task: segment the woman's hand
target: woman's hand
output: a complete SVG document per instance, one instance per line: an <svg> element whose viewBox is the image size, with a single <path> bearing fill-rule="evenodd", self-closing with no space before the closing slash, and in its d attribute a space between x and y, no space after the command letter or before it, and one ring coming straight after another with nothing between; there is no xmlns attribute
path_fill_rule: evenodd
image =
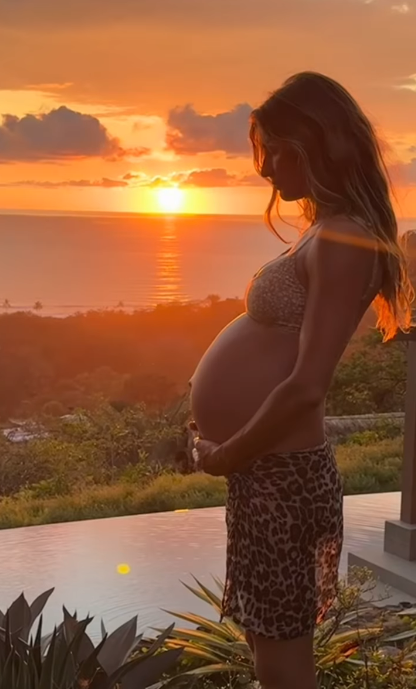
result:
<svg viewBox="0 0 416 689"><path fill-rule="evenodd" d="M230 473L227 469L225 459L223 455L222 447L218 444L214 442L200 438L195 424L191 423L189 427L193 437L194 448L192 454L195 464L196 471L201 471L214 476L226 476Z"/></svg>
<svg viewBox="0 0 416 689"><path fill-rule="evenodd" d="M197 470L199 470L214 476L226 476L228 473L221 446L216 443L196 437L194 440L194 449L193 454Z"/></svg>

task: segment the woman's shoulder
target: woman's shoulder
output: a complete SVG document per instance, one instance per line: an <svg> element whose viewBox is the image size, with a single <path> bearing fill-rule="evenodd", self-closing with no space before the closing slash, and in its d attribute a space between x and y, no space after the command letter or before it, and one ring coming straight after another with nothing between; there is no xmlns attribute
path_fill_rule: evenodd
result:
<svg viewBox="0 0 416 689"><path fill-rule="evenodd" d="M317 240L324 240L324 242L329 248L332 244L334 248L340 245L348 247L353 250L359 252L364 249L371 250L377 252L378 246L377 238L372 228L359 218L342 215L325 218L314 226L314 238Z"/></svg>
<svg viewBox="0 0 416 689"><path fill-rule="evenodd" d="M377 283L381 267L379 259L377 236L371 229L358 219L345 216L338 216L324 219L317 225L307 262L310 273L319 273L323 279L326 274L336 281L350 280L353 275L359 280L360 275L367 286Z"/></svg>

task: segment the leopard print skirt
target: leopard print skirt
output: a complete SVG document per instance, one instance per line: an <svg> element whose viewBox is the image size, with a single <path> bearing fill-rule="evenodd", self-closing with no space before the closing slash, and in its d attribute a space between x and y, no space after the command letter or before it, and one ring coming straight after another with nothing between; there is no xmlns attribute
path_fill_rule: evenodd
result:
<svg viewBox="0 0 416 689"><path fill-rule="evenodd" d="M336 594L338 581L338 570L343 538L343 509L342 484L331 445L327 441L324 445L304 451L271 454L257 460L246 472L231 475L228 480L229 488L226 512L227 534L227 566L222 615L231 618L245 629L259 635L279 640L287 640L304 636L312 632L317 622L325 616Z"/></svg>

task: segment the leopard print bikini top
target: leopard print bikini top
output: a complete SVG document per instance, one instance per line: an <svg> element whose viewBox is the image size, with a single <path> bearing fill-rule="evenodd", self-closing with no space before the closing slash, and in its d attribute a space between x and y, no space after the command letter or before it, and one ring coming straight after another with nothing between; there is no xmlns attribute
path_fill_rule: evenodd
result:
<svg viewBox="0 0 416 689"><path fill-rule="evenodd" d="M264 265L253 277L248 286L245 297L245 309L247 314L256 321L264 325L275 326L288 331L299 333L302 326L306 304L307 290L300 281L296 264L297 250L291 248L279 257ZM378 257L376 252L372 277L368 288L363 296L363 301L367 299L370 292L374 287L377 275ZM299 248L308 242L314 236L312 234L299 244Z"/></svg>
<svg viewBox="0 0 416 689"><path fill-rule="evenodd" d="M296 267L296 252L286 252L286 253L262 267L253 277L247 289L245 299L246 313L256 321L265 325L276 326L295 332L299 332L301 328L306 304L306 290L299 280Z"/></svg>

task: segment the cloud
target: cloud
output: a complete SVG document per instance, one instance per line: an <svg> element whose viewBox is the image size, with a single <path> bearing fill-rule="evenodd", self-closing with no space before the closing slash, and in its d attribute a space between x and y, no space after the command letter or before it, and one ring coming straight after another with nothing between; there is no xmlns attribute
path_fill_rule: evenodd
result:
<svg viewBox="0 0 416 689"><path fill-rule="evenodd" d="M169 112L167 123L166 143L169 149L180 155L195 155L199 153L216 152L223 152L230 156L244 156L249 153L248 130L248 122L252 108L248 103L243 103L228 111L219 113L214 115L198 113L190 104L182 108L178 107Z"/></svg>
<svg viewBox="0 0 416 689"><path fill-rule="evenodd" d="M416 186L416 158L414 155L416 152L416 146L411 146L407 149L410 154L414 154L412 158L406 162L398 161L388 166L389 175L394 187L404 189L414 187Z"/></svg>
<svg viewBox="0 0 416 689"><path fill-rule="evenodd" d="M75 179L55 181L43 180L20 180L8 182L0 182L0 188L15 187L31 187L47 189L78 188L128 189L147 188L155 188L175 186L193 189L251 187L261 187L269 183L254 172L239 173L220 168L198 168L174 172L163 176L152 176L140 171L131 171L127 172L119 178L81 179ZM404 188L416 186L416 157L412 157L409 162L398 162L389 166L389 172L395 186ZM411 146L407 149L410 154L416 153L416 146Z"/></svg>
<svg viewBox="0 0 416 689"><path fill-rule="evenodd" d="M225 168L215 168L211 169L193 170L186 173L183 178L178 180L182 186L203 188L222 187L251 186L258 186L265 182L259 176L254 174L240 175L229 173Z"/></svg>
<svg viewBox="0 0 416 689"><path fill-rule="evenodd" d="M167 176L158 176L151 178L141 179L140 186L157 187L176 186L194 188L219 188L230 187L253 186L263 186L266 182L255 173L243 174L231 173L224 168L212 168L210 169L196 169L173 173Z"/></svg>
<svg viewBox="0 0 416 689"><path fill-rule="evenodd" d="M9 114L4 115L0 128L0 162L27 161L31 162L94 157L100 157L112 160L128 157L139 157L147 153L149 149L124 149L117 138L113 137L96 117L78 112L62 106L49 112L36 115L29 114L20 118Z"/></svg>
<svg viewBox="0 0 416 689"><path fill-rule="evenodd" d="M131 188L144 187L153 188L175 186L179 186L183 188L216 188L250 186L260 186L265 184L264 180L254 173L240 174L230 172L223 168L214 168L210 169L195 169L186 171L176 172L169 175L152 177L141 172L131 171L126 173L120 178L116 179L104 177L96 180L87 179L54 181L44 180L22 180L7 182L0 182L0 188L15 187L31 187L47 189L78 188L102 188L106 189L119 188Z"/></svg>
<svg viewBox="0 0 416 689"><path fill-rule="evenodd" d="M410 74L410 75L403 79L401 81L396 88L413 91L414 92L416 92L416 74Z"/></svg>
<svg viewBox="0 0 416 689"><path fill-rule="evenodd" d="M400 3L402 4L398 4L392 5L391 10L394 12L401 14L407 14L409 13L411 8L410 7L407 3Z"/></svg>
<svg viewBox="0 0 416 689"><path fill-rule="evenodd" d="M405 163L401 163L395 166L394 167L391 174L393 178L397 179L397 184L400 184L402 186L407 186L411 187L416 186L416 156L409 161L410 162Z"/></svg>
<svg viewBox="0 0 416 689"><path fill-rule="evenodd" d="M25 86L25 90L37 91L42 92L51 92L62 91L69 88L73 86L72 82L61 83L59 82L44 83L28 84Z"/></svg>
<svg viewBox="0 0 416 689"><path fill-rule="evenodd" d="M147 176L142 173L138 172L129 172L125 174L124 174L122 179L126 181L134 181L144 179L142 178L147 179Z"/></svg>
<svg viewBox="0 0 416 689"><path fill-rule="evenodd" d="M96 187L109 189L112 188L124 188L129 186L128 182L123 180L118 180L107 178L103 178L98 180L84 180L86 179L76 180L50 181L44 180L25 180L10 182L0 183L0 187L33 187L49 189L56 189L72 187L79 188L96 188Z"/></svg>

